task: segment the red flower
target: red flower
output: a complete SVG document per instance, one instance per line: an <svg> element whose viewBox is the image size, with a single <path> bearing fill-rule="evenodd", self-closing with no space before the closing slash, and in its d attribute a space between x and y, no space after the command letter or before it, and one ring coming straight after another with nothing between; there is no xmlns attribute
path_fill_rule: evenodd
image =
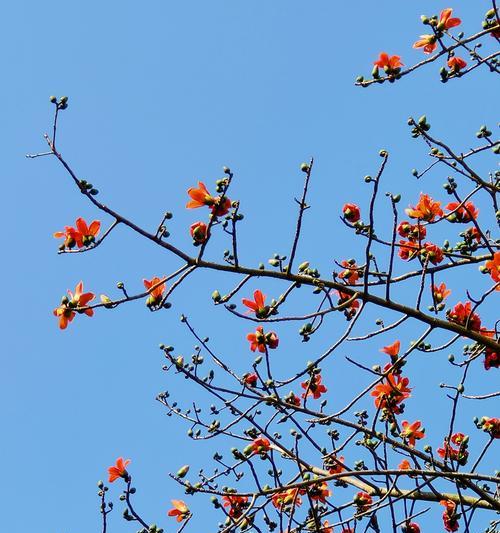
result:
<svg viewBox="0 0 500 533"><path fill-rule="evenodd" d="M324 533L333 533L334 531L334 530L333 526L330 526L329 521L325 521L322 526L321 528L321 532Z"/></svg>
<svg viewBox="0 0 500 533"><path fill-rule="evenodd" d="M253 353L257 350L261 353L265 353L267 347L270 349L274 349L278 347L279 342L279 338L275 332L271 332L264 334L263 326L258 326L255 333L250 333L247 335L247 339L250 343L250 348Z"/></svg>
<svg viewBox="0 0 500 533"><path fill-rule="evenodd" d="M353 299L350 303L348 307L343 307L344 314L348 320L355 316L356 310L360 307L360 303L357 299ZM341 291L336 291L339 297L337 303L338 306L341 306L351 300L352 295L345 293Z"/></svg>
<svg viewBox="0 0 500 533"><path fill-rule="evenodd" d="M468 443L468 437L462 433L454 433L451 438L451 445L447 438L444 440L443 447L438 448L437 452L440 457L446 460L448 459L456 461L460 465L464 466L467 462L469 453L467 449Z"/></svg>
<svg viewBox="0 0 500 533"><path fill-rule="evenodd" d="M435 201L427 194L421 193L419 200L415 207L410 207L404 210L409 217L430 222L434 220L436 216L440 218L443 214L441 207L440 209L441 202Z"/></svg>
<svg viewBox="0 0 500 533"><path fill-rule="evenodd" d="M248 507L248 497L244 496L232 495L224 495L222 499L224 502L223 507L229 507L229 511L228 513L231 518L238 519L242 515L244 510Z"/></svg>
<svg viewBox="0 0 500 533"><path fill-rule="evenodd" d="M163 280L155 276L151 280L143 279L144 285L150 295L145 303L149 307L155 306L159 304L162 298L162 296L166 288L165 281L165 277Z"/></svg>
<svg viewBox="0 0 500 533"><path fill-rule="evenodd" d="M65 226L65 230L63 231L56 232L53 234L54 238L63 238L65 239L63 244L65 248L72 249L76 244L79 248L82 246L80 233L74 227L70 226Z"/></svg>
<svg viewBox="0 0 500 533"><path fill-rule="evenodd" d="M372 505L373 501L372 497L367 493L365 492L358 492L354 498L354 502L357 506L359 512L363 512L367 510Z"/></svg>
<svg viewBox="0 0 500 533"><path fill-rule="evenodd" d="M470 301L467 301L464 305L461 301L457 303L454 308L447 311L447 319L451 322L453 322L468 328L475 331L480 331L481 327L481 320L478 314L474 313L472 310L472 305Z"/></svg>
<svg viewBox="0 0 500 533"><path fill-rule="evenodd" d="M385 353L391 357L391 359L396 358L398 357L400 349L400 342L401 341L397 340L391 345L386 346L379 350L384 353Z"/></svg>
<svg viewBox="0 0 500 533"><path fill-rule="evenodd" d="M323 393L327 392L327 388L321 383L322 379L321 374L314 374L310 379L306 381L301 383L302 388L308 392L302 394L302 398L304 399L309 396L311 396L315 399L320 398Z"/></svg>
<svg viewBox="0 0 500 533"><path fill-rule="evenodd" d="M85 307L96 297L93 293L83 293L83 283L81 280L80 283L76 286L74 295L69 289L68 292L69 298L65 296L63 298L60 306L53 310L53 314L59 318L59 329L65 329L70 322L74 319L76 312L85 314L88 316L93 316L94 312L92 308L81 310Z"/></svg>
<svg viewBox="0 0 500 533"><path fill-rule="evenodd" d="M499 368L500 364L500 356L498 352L494 352L491 348L486 348L485 354L484 365L485 369L488 370L491 368Z"/></svg>
<svg viewBox="0 0 500 533"><path fill-rule="evenodd" d="M286 396L284 397L284 401L288 404L296 406L299 406L301 402L300 398L296 396L293 392L291 392Z"/></svg>
<svg viewBox="0 0 500 533"><path fill-rule="evenodd" d="M465 238L471 240L469 241L475 240L479 243L482 239L481 235L475 226L469 228L464 232L464 236Z"/></svg>
<svg viewBox="0 0 500 533"><path fill-rule="evenodd" d="M250 387L256 387L258 378L257 374L253 373L248 373L243 376L243 380L246 385Z"/></svg>
<svg viewBox="0 0 500 533"><path fill-rule="evenodd" d="M193 223L190 227L190 233L195 245L198 245L203 243L207 240L208 236L208 226L204 223L200 221Z"/></svg>
<svg viewBox="0 0 500 533"><path fill-rule="evenodd" d="M119 478L128 479L128 473L126 469L127 465L131 462L129 459L125 460L120 456L116 461L116 465L108 467L109 481L110 483L114 482L114 481Z"/></svg>
<svg viewBox="0 0 500 533"><path fill-rule="evenodd" d="M396 55L390 56L387 53L383 52L379 54L379 58L374 63L378 68L382 68L385 72L390 73L403 66L400 60L400 56Z"/></svg>
<svg viewBox="0 0 500 533"><path fill-rule="evenodd" d="M409 261L415 258L418 254L420 249L418 244L409 241L399 240L399 248L398 255L402 260Z"/></svg>
<svg viewBox="0 0 500 533"><path fill-rule="evenodd" d="M402 462L398 465L398 469L401 470L409 470L412 468L408 460L405 459L401 461Z"/></svg>
<svg viewBox="0 0 500 533"><path fill-rule="evenodd" d="M378 408L387 410L395 414L399 414L402 412L399 406L403 401L411 396L411 389L408 387L410 379L391 373L386 376L385 381L384 381L376 385L370 395L375 397L375 406Z"/></svg>
<svg viewBox="0 0 500 533"><path fill-rule="evenodd" d="M479 424L482 430L488 433L495 439L500 439L500 418L482 417Z"/></svg>
<svg viewBox="0 0 500 533"><path fill-rule="evenodd" d="M450 500L441 500L440 504L444 506L445 510L442 515L444 527L446 531L451 532L457 531L459 527L458 520L459 516L456 512L456 503Z"/></svg>
<svg viewBox="0 0 500 533"><path fill-rule="evenodd" d="M300 506L302 503L302 499L300 498L300 494L304 494L304 489L292 488L285 491L276 493L272 497L272 502L275 508L282 511L287 507L292 506Z"/></svg>
<svg viewBox="0 0 500 533"><path fill-rule="evenodd" d="M421 428L421 421L416 421L411 424L406 421L402 421L402 426L401 437L407 440L409 446L414 447L417 439L419 440L425 437L425 429Z"/></svg>
<svg viewBox="0 0 500 533"><path fill-rule="evenodd" d="M437 47L436 36L433 34L425 34L420 36L420 39L413 43L413 48L423 48L424 54L431 54Z"/></svg>
<svg viewBox="0 0 500 533"><path fill-rule="evenodd" d="M428 259L431 263L435 265L439 264L443 260L444 256L442 249L436 245L428 242L424 244L423 248L421 248L420 253L423 260Z"/></svg>
<svg viewBox="0 0 500 533"><path fill-rule="evenodd" d="M170 501L174 507L167 512L168 516L175 517L177 522L181 522L190 516L190 512L187 506L184 501L174 499Z"/></svg>
<svg viewBox="0 0 500 533"><path fill-rule="evenodd" d="M339 273L339 278L344 279L348 285L355 285L358 280L359 280L360 276L360 269L356 264L346 260L342 260L341 265L346 269Z"/></svg>
<svg viewBox="0 0 500 533"><path fill-rule="evenodd" d="M352 223L354 223L360 220L360 211L359 207L355 204L351 203L345 203L342 210L345 219Z"/></svg>
<svg viewBox="0 0 500 533"><path fill-rule="evenodd" d="M489 270L492 280L496 283L500 283L500 251L494 253L493 259L486 262L485 267ZM500 286L499 284L495 290L500 290Z"/></svg>
<svg viewBox="0 0 500 533"><path fill-rule="evenodd" d="M453 9L451 8L446 8L440 13L439 22L437 28L438 31L447 30L460 25L462 20L458 18L451 18L452 13Z"/></svg>
<svg viewBox="0 0 500 533"><path fill-rule="evenodd" d="M450 202L446 207L447 210L452 211L452 213L446 216L447 220L451 222L463 223L467 223L478 217L479 211L472 202L467 202L462 205L458 202Z"/></svg>
<svg viewBox="0 0 500 533"><path fill-rule="evenodd" d="M200 181L198 184L198 188L188 188L188 194L192 199L186 204L186 208L192 209L207 206L211 208L213 214L217 216L222 216L228 213L231 206L231 201L229 198L217 196L218 197L213 197L208 191L204 183Z"/></svg>
<svg viewBox="0 0 500 533"><path fill-rule="evenodd" d="M461 58L457 56L453 56L448 59L447 64L450 69L455 72L457 72L467 66L467 62Z"/></svg>
<svg viewBox="0 0 500 533"><path fill-rule="evenodd" d="M266 297L259 289L254 292L254 300L250 300L245 298L242 299L242 303L251 310L254 311L257 318L264 318L268 315L270 308L265 305L265 301Z"/></svg>
<svg viewBox="0 0 500 533"><path fill-rule="evenodd" d="M327 482L320 482L322 483L317 483L310 486L309 495L313 501L314 500L319 501L326 504L326 499L332 494L328 487Z"/></svg>
<svg viewBox="0 0 500 533"><path fill-rule="evenodd" d="M432 285L432 291L434 300L436 303L440 303L451 294L451 290L448 290L446 284L442 282L439 286L436 285Z"/></svg>
<svg viewBox="0 0 500 533"><path fill-rule="evenodd" d="M345 460L343 456L339 457L334 456L330 456L328 459L328 472L331 474L335 474L343 472L346 469L344 465L344 460Z"/></svg>
<svg viewBox="0 0 500 533"><path fill-rule="evenodd" d="M259 437L255 439L254 440L248 448L248 450L252 452L254 454L258 454L265 453L270 450L270 441L267 439L263 437Z"/></svg>
<svg viewBox="0 0 500 533"><path fill-rule="evenodd" d="M81 236L81 242L83 246L88 246L94 242L100 230L100 221L96 220L92 221L89 227L85 220L81 217L76 220L76 225L79 232Z"/></svg>
<svg viewBox="0 0 500 533"><path fill-rule="evenodd" d="M426 238L426 227L418 224L413 225L406 221L402 221L397 228L398 233L401 237L406 238L413 242L418 242Z"/></svg>
<svg viewBox="0 0 500 533"><path fill-rule="evenodd" d="M418 524L413 522L408 523L402 527L402 533L420 533L420 528Z"/></svg>

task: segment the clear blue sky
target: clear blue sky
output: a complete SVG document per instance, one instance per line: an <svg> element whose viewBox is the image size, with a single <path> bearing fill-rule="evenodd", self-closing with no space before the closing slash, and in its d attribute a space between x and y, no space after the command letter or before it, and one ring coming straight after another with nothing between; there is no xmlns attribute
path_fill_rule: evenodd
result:
<svg viewBox="0 0 500 533"><path fill-rule="evenodd" d="M368 74L380 50L400 54L407 65L422 57L410 44L423 31L418 18L449 6L442 2L353 2L279 0L265 1L173 1L45 2L29 0L4 4L1 36L4 74L2 85L3 260L0 265L3 288L0 400L3 435L0 446L2 529L9 532L84 533L100 530L96 484L119 454L132 458L131 473L137 473L137 506L147 519L174 530L165 514L171 498L183 495L166 474L187 462L201 468L213 448L190 444L185 437L186 426L166 416L153 397L166 388L188 402L190 395L183 382L161 372L160 342L171 343L188 356L193 344L177 319L182 311L220 348L231 348L225 355L240 372L253 361L244 337L250 326L212 309L209 296L213 288L228 289L232 281L216 275L198 275L176 294L170 312L150 314L141 302L90 318L78 317L68 330L60 333L51 312L64 292L83 279L88 289L113 295L116 282L123 280L132 293L141 289L143 278L170 272L177 262L121 228L93 253L59 257L53 233L81 216L109 223L85 202L54 159L25 160L25 153L45 150L42 134L50 128L53 110L48 95L68 95L70 107L61 117L59 148L81 176L96 184L103 201L151 229L166 209L175 213L171 226L174 242L190 246L186 228L202 214L185 211L186 189L201 178L212 184L226 164L237 172L233 195L241 200L246 219L241 232L244 263L254 265L276 252L288 252L296 206L292 199L301 190L300 162L316 157L312 198L298 259L314 258L325 273L332 269L332 260L359 255L362 247L340 225L337 216L344 201L360 201L367 189L362 176L376 171L380 147L392 152L384 190L403 193L403 205L413 202L423 188L443 197L440 174L416 183L409 172L425 165L425 148L408 136L407 116L426 113L438 134L466 149L474 142L473 135L481 123L492 123L491 110L498 90L489 74L481 71L457 83L439 84L436 65L394 85L358 90L352 82L359 73ZM437 387L448 368L445 354L424 357L411 368L416 393L408 417L422 416L436 448L447 427L447 415L434 408L448 405ZM344 324L338 316L329 329L308 345L300 345L294 328L282 328L281 358L299 365L321 351ZM490 2L461 0L453 4L467 31L474 32ZM333 404L351 392L337 372L353 372L340 361L340 370L328 366ZM477 364L471 393L495 390L495 371L486 374ZM202 498L192 504L199 522L216 526L219 517ZM117 487L112 488L117 510L110 516L112 533L137 530L122 520ZM472 415L496 415L486 406L468 405L463 415L463 431L473 433ZM395 340L389 335L373 346L373 355L362 354L368 364L383 362L377 348ZM463 280L456 279L454 298L463 300ZM406 345L420 330L406 330ZM265 287L269 295L282 290L271 285ZM476 432L477 446L485 438Z"/></svg>

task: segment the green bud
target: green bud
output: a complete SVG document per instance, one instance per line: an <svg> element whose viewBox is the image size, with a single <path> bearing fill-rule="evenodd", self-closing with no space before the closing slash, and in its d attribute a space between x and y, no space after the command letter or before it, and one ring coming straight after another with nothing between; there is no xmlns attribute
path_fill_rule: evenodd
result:
<svg viewBox="0 0 500 533"><path fill-rule="evenodd" d="M300 169L301 171L306 173L309 172L309 168L310 168L308 164L306 163L302 163L300 167Z"/></svg>
<svg viewBox="0 0 500 533"><path fill-rule="evenodd" d="M183 465L177 472L177 476L180 478L184 478L187 474L189 470L189 465Z"/></svg>
<svg viewBox="0 0 500 533"><path fill-rule="evenodd" d="M57 103L57 97L52 95L49 99L51 103L55 103L53 104Z"/></svg>
<svg viewBox="0 0 500 533"><path fill-rule="evenodd" d="M221 301L221 296L219 291L218 290L214 290L212 293L211 297L214 302L217 303Z"/></svg>

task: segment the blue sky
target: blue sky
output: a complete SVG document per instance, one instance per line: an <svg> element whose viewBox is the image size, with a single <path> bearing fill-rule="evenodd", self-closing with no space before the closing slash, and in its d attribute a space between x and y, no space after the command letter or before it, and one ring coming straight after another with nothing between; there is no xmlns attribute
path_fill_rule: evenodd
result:
<svg viewBox="0 0 500 533"><path fill-rule="evenodd" d="M1 37L4 60L2 161L4 178L2 210L4 259L0 265L4 285L2 366L0 392L3 429L1 500L9 505L1 520L6 530L77 533L97 531L100 523L95 485L118 455L132 458L138 488L137 506L150 521L166 526L169 498L183 496L167 474L187 462L201 468L212 449L187 442L185 425L166 417L154 395L167 388L186 401L191 393L182 382L161 372L162 359L157 344L166 341L188 355L193 343L179 323L179 313L187 313L202 333L210 336L240 371L253 361L244 338L249 326L210 306L213 288L229 289L233 280L203 272L177 292L170 312L150 314L141 302L98 314L92 320L80 316L68 330L60 333L51 312L64 292L81 280L96 293L116 294L115 283L123 280L132 293L141 290L142 278L170 272L178 263L122 228L93 253L59 256L52 233L81 216L109 223L78 195L62 169L52 158L26 160L23 154L45 150L42 134L50 128L53 110L48 95L68 95L70 107L61 117L59 148L78 173L98 187L102 201L148 228L155 227L165 209L175 212L170 227L174 242L189 248L188 226L202 214L185 211L186 189L201 178L213 185L225 164L236 172L233 194L242 201L242 263L253 265L289 248L296 211L293 197L301 192L300 162L316 157L310 212L306 220L298 259L314 259L322 271L330 272L333 260L357 255L362 250L336 218L344 201L360 201L368 192L362 176L376 172L379 148L389 149L391 160L383 191L402 192L404 206L414 201L422 188L442 196L442 173L416 183L410 169L425 165L425 147L409 137L406 117L426 113L438 135L465 148L475 144L474 133L481 123L492 124L491 109L497 91L488 72L479 71L457 83L439 84L436 65L394 85L357 89L352 82L358 74L368 74L380 50L400 54L407 65L422 58L410 45L423 30L418 17L449 6L440 2L403 3L394 1L352 3L321 0L306 3L293 0L148 2L38 2L29 0L4 5ZM428 369L437 376L431 396L419 395L410 409L414 416L446 403L436 386L448 370L445 354L415 362L414 381L428 387ZM332 330L301 346L293 327L281 329L283 361L299 365L321 351L331 340ZM490 3L458 1L453 4L466 32L475 32ZM487 374L477 365L472 383L481 393L495 390L494 371ZM121 520L117 486L112 488L117 510L111 515L113 533L136 530ZM437 409L425 424L438 445L443 420ZM328 368L341 398L350 392L336 372L353 372L339 361L340 369ZM463 415L464 430L472 432L471 416L494 413L468 404ZM196 518L216 525L219 516L200 500ZM456 276L456 299L463 299L463 280ZM271 295L283 290L270 284L264 288ZM373 349L374 362L380 362L377 343ZM336 317L333 333L345 324ZM407 343L421 330L415 329L403 341ZM491 170L491 164L484 161L481 171ZM488 285L479 278L478 291Z"/></svg>

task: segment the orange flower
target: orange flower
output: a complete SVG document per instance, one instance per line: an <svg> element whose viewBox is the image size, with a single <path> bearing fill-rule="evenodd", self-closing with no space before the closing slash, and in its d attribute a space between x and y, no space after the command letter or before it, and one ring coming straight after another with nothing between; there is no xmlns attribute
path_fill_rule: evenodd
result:
<svg viewBox="0 0 500 533"><path fill-rule="evenodd" d="M54 238L65 238L63 245L66 248L71 249L76 245L80 248L82 245L81 238L81 234L74 227L70 226L65 226L65 230L63 231L56 232L53 234Z"/></svg>
<svg viewBox="0 0 500 533"><path fill-rule="evenodd" d="M382 409L387 410L392 413L397 414L402 413L400 405L403 401L411 396L411 389L408 387L410 379L391 373L386 376L385 381L384 381L376 385L371 393L375 398L374 402L376 407Z"/></svg>
<svg viewBox="0 0 500 533"><path fill-rule="evenodd" d="M486 262L485 267L489 270L492 280L496 283L500 283L500 251L494 253L493 259ZM500 286L499 284L495 290L500 290Z"/></svg>
<svg viewBox="0 0 500 533"><path fill-rule="evenodd" d="M200 221L193 223L190 227L190 233L195 245L198 245L203 243L207 240L208 236L208 226L204 223Z"/></svg>
<svg viewBox="0 0 500 533"><path fill-rule="evenodd" d="M327 482L320 482L322 483L312 484L309 490L309 495L312 500L316 500L326 504L326 498L331 496L331 492L328 488Z"/></svg>
<svg viewBox="0 0 500 533"><path fill-rule="evenodd" d="M266 345L270 349L276 349L279 343L279 338L275 332L271 332L264 334L263 326L258 326L255 333L250 333L247 335L247 339L250 343L250 348L253 353L257 350L261 353L265 353L266 349Z"/></svg>
<svg viewBox="0 0 500 533"><path fill-rule="evenodd" d="M479 211L472 202L467 202L462 205L458 202L450 202L446 207L447 210L452 211L452 213L446 216L447 220L451 222L463 223L467 223L478 217Z"/></svg>
<svg viewBox="0 0 500 533"><path fill-rule="evenodd" d="M413 242L417 242L423 240L426 236L426 227L418 224L413 225L406 221L402 221L397 228L398 233L401 237L406 238Z"/></svg>
<svg viewBox="0 0 500 533"><path fill-rule="evenodd" d="M92 308L82 310L81 308L86 307L96 296L92 293L83 293L83 283L81 280L77 286L76 286L74 294L68 290L69 299L66 295L63 298L60 306L53 310L53 314L59 318L59 325L60 329L65 329L69 323L73 320L77 312L85 314L88 316L93 316L94 312Z"/></svg>
<svg viewBox="0 0 500 533"><path fill-rule="evenodd" d="M342 210L345 219L352 223L354 223L360 220L360 211L359 207L355 204L351 203L345 203Z"/></svg>
<svg viewBox="0 0 500 533"><path fill-rule="evenodd" d="M250 387L256 387L258 378L257 374L253 373L248 373L243 376L243 380L246 385Z"/></svg>
<svg viewBox="0 0 500 533"><path fill-rule="evenodd" d="M342 260L341 265L346 269L339 273L339 278L344 279L348 285L355 285L358 280L359 280L360 276L360 271L359 267L354 263L346 260Z"/></svg>
<svg viewBox="0 0 500 533"><path fill-rule="evenodd" d="M407 440L409 446L414 447L416 440L419 440L425 437L425 429L421 428L421 421L416 421L411 424L406 421L402 421L402 426L401 437Z"/></svg>
<svg viewBox="0 0 500 533"><path fill-rule="evenodd" d="M343 472L346 469L344 465L344 460L345 460L343 456L339 457L334 456L330 456L328 459L328 472L331 474L335 474Z"/></svg>
<svg viewBox="0 0 500 533"><path fill-rule="evenodd" d="M500 357L498 352L494 352L492 349L488 348L485 351L484 367L487 371L491 368L499 368L500 364Z"/></svg>
<svg viewBox="0 0 500 533"><path fill-rule="evenodd" d="M433 34L424 34L426 35L421 35L419 40L413 43L413 48L423 48L424 54L431 54L437 47L437 37Z"/></svg>
<svg viewBox="0 0 500 533"><path fill-rule="evenodd" d="M373 501L372 497L367 493L365 492L358 492L354 498L354 502L357 506L359 512L363 512L367 510L372 505Z"/></svg>
<svg viewBox="0 0 500 533"><path fill-rule="evenodd" d="M432 264L436 265L443 261L444 256L443 251L440 247L432 243L428 242L424 244L423 248L421 248L420 253L423 260L428 259Z"/></svg>
<svg viewBox="0 0 500 533"><path fill-rule="evenodd" d="M445 437L443 447L437 449L438 455L445 460L450 459L456 461L460 465L465 465L468 459L469 453L467 449L468 445L468 437L462 433L454 433L451 438L451 445Z"/></svg>
<svg viewBox="0 0 500 533"><path fill-rule="evenodd" d="M174 507L167 512L168 516L175 517L177 522L181 522L190 516L190 512L187 506L184 501L174 499L170 501Z"/></svg>
<svg viewBox="0 0 500 533"><path fill-rule="evenodd" d="M265 300L266 296L259 290L254 291L254 300L250 300L245 298L242 299L242 303L251 310L254 311L257 318L264 318L268 315L270 308L265 305Z"/></svg>
<svg viewBox="0 0 500 533"><path fill-rule="evenodd" d="M391 357L391 359L396 358L398 357L400 349L400 341L396 340L392 345L386 346L379 350L384 353L385 353Z"/></svg>
<svg viewBox="0 0 500 533"><path fill-rule="evenodd" d="M390 56L387 53L383 52L379 54L379 58L374 63L378 68L382 68L385 72L389 73L393 72L397 69L401 69L399 68L405 65L403 65L400 60L400 56L396 55Z"/></svg>
<svg viewBox="0 0 500 533"><path fill-rule="evenodd" d="M401 461L402 462L398 465L398 469L401 470L409 470L412 468L408 460L405 459Z"/></svg>
<svg viewBox="0 0 500 533"><path fill-rule="evenodd" d="M270 441L267 439L263 437L258 437L251 443L247 449L254 454L260 454L265 453L270 450Z"/></svg>
<svg viewBox="0 0 500 533"><path fill-rule="evenodd" d="M432 285L432 292L434 300L436 303L440 303L445 299L451 294L451 290L448 290L446 284L442 282L439 286L435 285Z"/></svg>
<svg viewBox="0 0 500 533"><path fill-rule="evenodd" d="M481 417L479 424L482 430L488 433L495 439L500 439L500 418Z"/></svg>
<svg viewBox="0 0 500 533"><path fill-rule="evenodd" d="M76 225L79 232L81 236L81 244L84 246L88 246L94 242L100 230L101 223L97 219L91 222L90 226L88 226L85 220L81 217L76 220Z"/></svg>
<svg viewBox="0 0 500 533"><path fill-rule="evenodd" d="M347 320L349 320L356 315L356 310L360 307L360 303L357 299L353 299L350 303L348 307L343 309L344 314ZM352 299L352 295L345 293L341 291L336 291L338 295L337 305L340 306Z"/></svg>
<svg viewBox="0 0 500 533"><path fill-rule="evenodd" d="M399 240L399 246L398 255L402 260L409 261L415 258L418 254L420 249L418 244L409 241Z"/></svg>
<svg viewBox="0 0 500 533"><path fill-rule="evenodd" d="M248 507L248 497L244 496L232 495L224 495L222 499L224 502L223 507L229 507L229 511L228 513L231 518L238 519L242 515L244 510Z"/></svg>
<svg viewBox="0 0 500 533"><path fill-rule="evenodd" d="M405 209L406 214L410 217L429 222L432 222L436 217L440 217L444 214L441 208L440 209L441 202L435 201L427 194L421 193L419 200L416 206Z"/></svg>
<svg viewBox="0 0 500 533"><path fill-rule="evenodd" d="M304 400L307 396L311 396L315 399L320 398L323 393L327 392L327 388L321 383L322 379L321 374L314 374L309 380L301 383L302 388L308 392L301 395Z"/></svg>
<svg viewBox="0 0 500 533"><path fill-rule="evenodd" d="M117 478L122 478L126 480L128 479L128 473L126 469L127 465L131 462L129 459L125 460L120 456L116 461L115 465L108 468L109 479L107 480L111 483L114 482Z"/></svg>
<svg viewBox="0 0 500 533"><path fill-rule="evenodd" d="M444 527L446 531L450 532L454 532L458 530L459 526L458 519L459 517L456 513L456 503L450 500L441 500L440 504L444 506L445 510L442 515Z"/></svg>
<svg viewBox="0 0 500 533"><path fill-rule="evenodd" d="M199 181L198 184L198 188L188 188L188 194L192 199L186 204L186 208L192 209L207 206L211 208L212 212L215 216L222 216L228 213L231 206L231 201L229 198L217 196L218 197L213 197L209 192L203 182Z"/></svg>
<svg viewBox="0 0 500 533"><path fill-rule="evenodd" d="M292 505L296 506L300 506L302 504L302 500L299 495L304 493L303 489L292 488L285 491L276 493L272 497L272 502L275 508L282 511L287 507Z"/></svg>
<svg viewBox="0 0 500 533"><path fill-rule="evenodd" d="M299 406L301 402L300 398L295 395L294 392L291 391L288 395L284 397L284 401L288 404L295 406Z"/></svg>
<svg viewBox="0 0 500 533"><path fill-rule="evenodd" d="M452 8L446 8L440 13L439 22L437 28L438 31L447 30L460 25L462 20L458 18L451 18L452 12Z"/></svg>
<svg viewBox="0 0 500 533"><path fill-rule="evenodd" d="M447 62L448 67L452 70L452 71L457 72L467 66L467 62L461 58L457 56L452 56L454 57L449 58Z"/></svg>
<svg viewBox="0 0 500 533"><path fill-rule="evenodd" d="M165 277L163 280L155 276L151 280L143 279L144 285L150 295L146 302L147 307L152 307L158 305L166 288L165 281Z"/></svg>
<svg viewBox="0 0 500 533"><path fill-rule="evenodd" d="M465 238L471 242L474 240L479 243L482 239L481 235L475 226L469 228L462 234Z"/></svg>
<svg viewBox="0 0 500 533"><path fill-rule="evenodd" d="M481 328L481 320L478 314L474 313L472 310L472 305L470 301L469 301L464 304L461 302L457 303L454 308L447 311L447 319L451 322L453 322L468 328L475 331L479 331Z"/></svg>
<svg viewBox="0 0 500 533"><path fill-rule="evenodd" d="M334 529L332 525L331 527L328 521L325 521L322 526L321 528L321 532L324 533L333 533L334 531Z"/></svg>

